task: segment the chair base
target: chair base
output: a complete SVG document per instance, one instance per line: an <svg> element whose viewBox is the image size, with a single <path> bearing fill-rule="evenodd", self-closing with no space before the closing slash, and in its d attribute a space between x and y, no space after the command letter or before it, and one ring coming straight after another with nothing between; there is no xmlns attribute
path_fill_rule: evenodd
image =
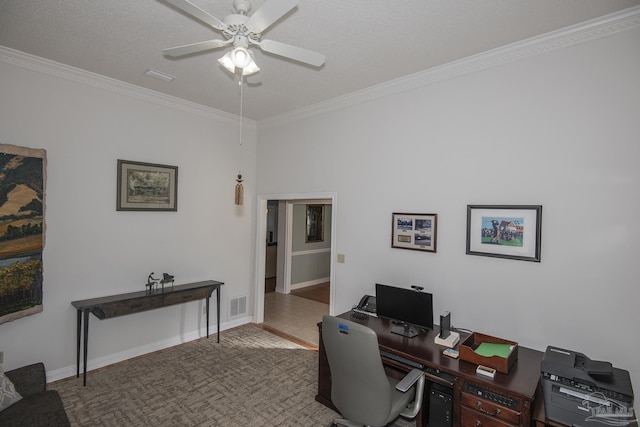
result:
<svg viewBox="0 0 640 427"><path fill-rule="evenodd" d="M345 419L334 419L331 425L331 427L341 427L339 426L346 427L365 427L363 424L355 423L349 420Z"/></svg>

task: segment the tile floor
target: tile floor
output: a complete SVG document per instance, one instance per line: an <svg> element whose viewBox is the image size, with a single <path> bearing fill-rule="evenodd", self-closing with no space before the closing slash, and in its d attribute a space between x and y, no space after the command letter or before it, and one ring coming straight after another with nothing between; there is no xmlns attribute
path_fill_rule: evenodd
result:
<svg viewBox="0 0 640 427"><path fill-rule="evenodd" d="M264 324L272 328L293 336L314 346L318 347L318 330L317 323L321 321L323 315L329 313L329 305L289 294L283 294L276 292L265 293Z"/></svg>

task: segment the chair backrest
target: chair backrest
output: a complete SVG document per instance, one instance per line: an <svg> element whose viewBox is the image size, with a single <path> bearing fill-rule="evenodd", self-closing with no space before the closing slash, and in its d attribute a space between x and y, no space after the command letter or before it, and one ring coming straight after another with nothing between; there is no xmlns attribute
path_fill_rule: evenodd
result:
<svg viewBox="0 0 640 427"><path fill-rule="evenodd" d="M331 392L331 400L345 418L367 425L385 425L391 411L391 388L381 360L376 332L361 324L327 315L324 315L322 325L322 338L330 368L332 385Z"/></svg>

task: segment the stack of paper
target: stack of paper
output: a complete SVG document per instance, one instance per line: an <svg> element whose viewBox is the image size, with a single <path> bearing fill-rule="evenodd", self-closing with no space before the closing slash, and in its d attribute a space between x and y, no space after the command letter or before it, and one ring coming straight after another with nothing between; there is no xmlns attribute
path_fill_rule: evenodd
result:
<svg viewBox="0 0 640 427"><path fill-rule="evenodd" d="M514 346L509 344L497 343L493 343L483 342L475 349L475 353L485 357L500 356L498 357L508 358L509 355Z"/></svg>

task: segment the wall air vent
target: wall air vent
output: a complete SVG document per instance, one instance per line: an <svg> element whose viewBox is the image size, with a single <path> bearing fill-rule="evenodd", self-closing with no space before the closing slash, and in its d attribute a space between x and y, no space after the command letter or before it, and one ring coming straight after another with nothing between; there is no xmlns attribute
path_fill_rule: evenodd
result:
<svg viewBox="0 0 640 427"><path fill-rule="evenodd" d="M245 295L230 298L229 303L229 318L233 318L241 316L246 315L247 311L247 296Z"/></svg>

